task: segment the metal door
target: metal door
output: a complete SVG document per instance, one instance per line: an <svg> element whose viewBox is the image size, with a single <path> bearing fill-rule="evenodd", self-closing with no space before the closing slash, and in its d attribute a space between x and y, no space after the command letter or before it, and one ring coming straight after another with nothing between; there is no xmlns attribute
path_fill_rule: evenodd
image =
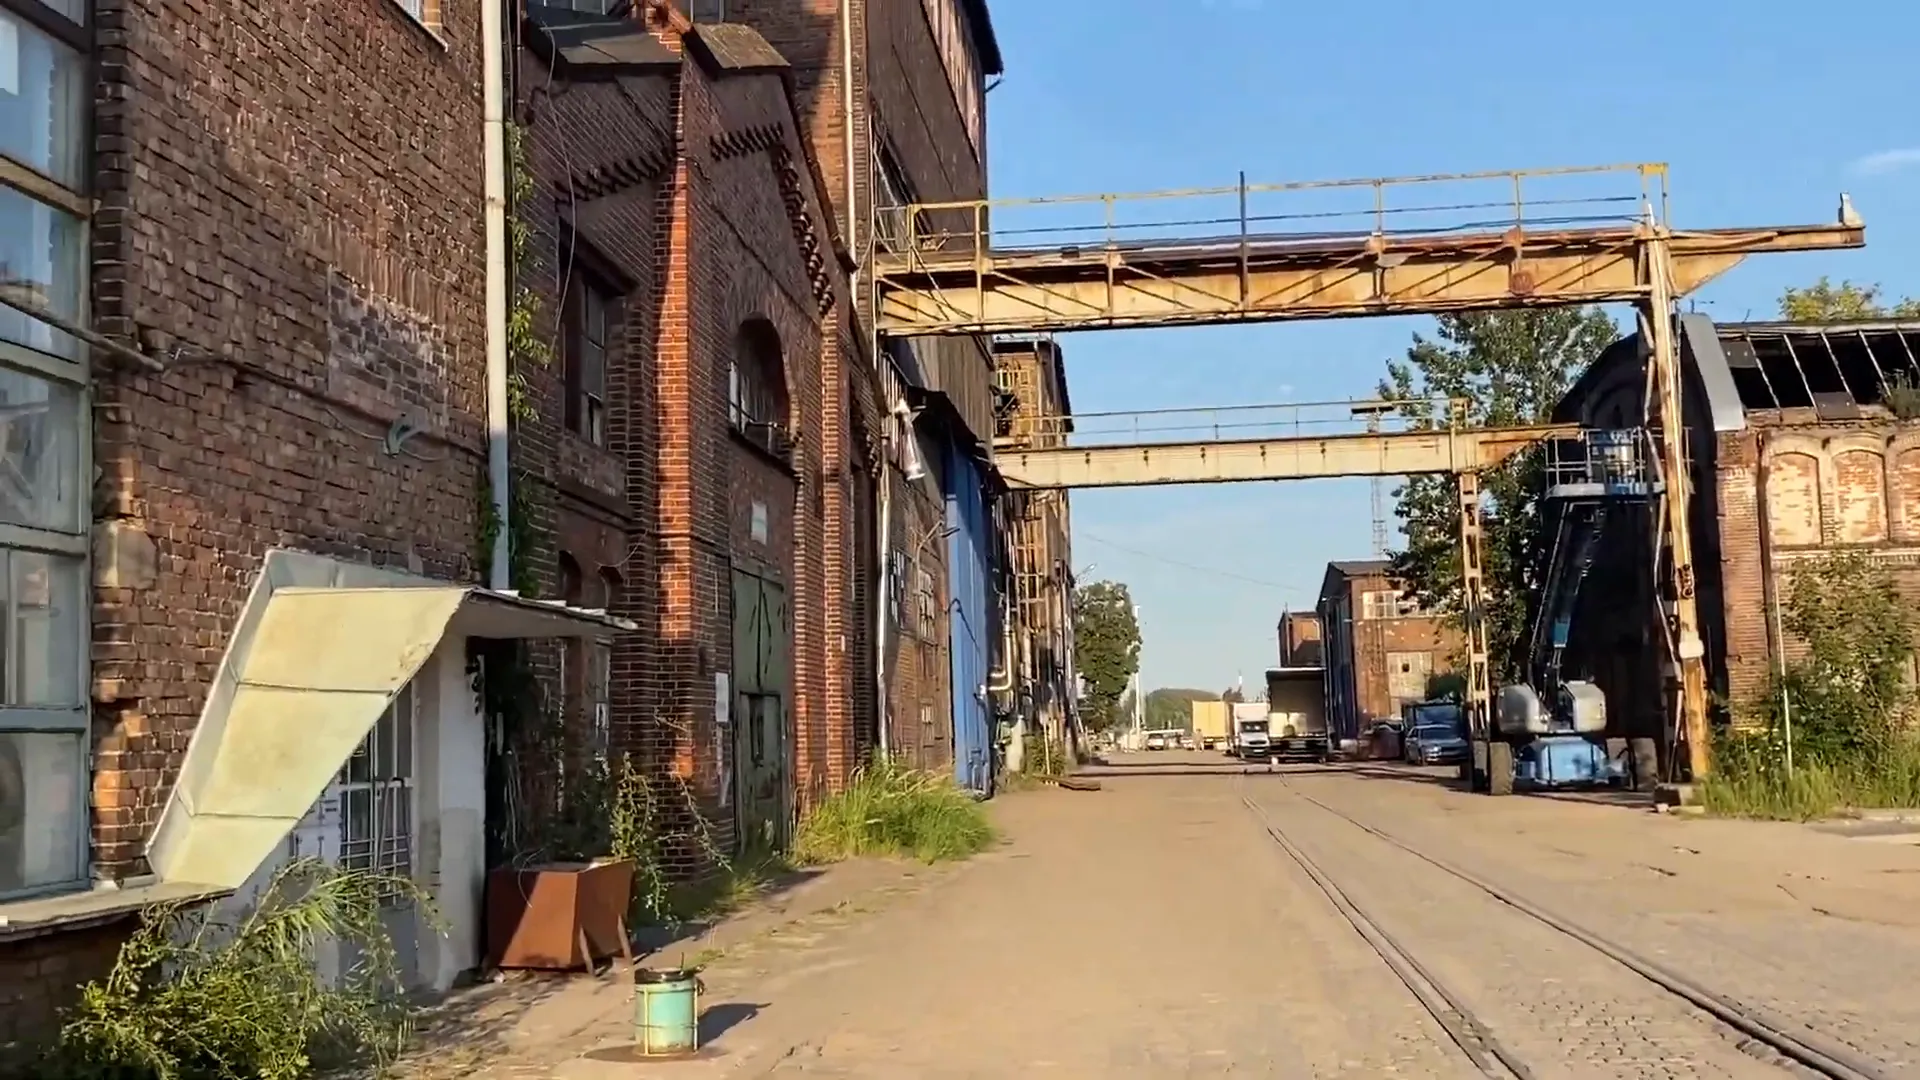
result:
<svg viewBox="0 0 1920 1080"><path fill-rule="evenodd" d="M948 452L946 514L949 587L948 626L955 781L963 787L984 793L990 792L992 780L991 725L985 691L991 664L991 645L995 628L991 624L989 532L981 471L968 451L950 442Z"/></svg>
<svg viewBox="0 0 1920 1080"><path fill-rule="evenodd" d="M418 880L415 870L415 823L417 819L414 750L418 720L416 692L410 682L402 686L360 746L351 755L332 785L340 806L339 864L342 868ZM418 985L419 915L409 897L395 896L382 906L382 919L394 953L393 961L405 985ZM358 942L341 942L340 972L352 971L365 960Z"/></svg>
<svg viewBox="0 0 1920 1080"><path fill-rule="evenodd" d="M790 695L788 664L790 622L786 589L779 583L736 569L732 578L733 645L731 766L735 809L736 843L743 849L781 850L787 842L791 801L788 762L787 705Z"/></svg>

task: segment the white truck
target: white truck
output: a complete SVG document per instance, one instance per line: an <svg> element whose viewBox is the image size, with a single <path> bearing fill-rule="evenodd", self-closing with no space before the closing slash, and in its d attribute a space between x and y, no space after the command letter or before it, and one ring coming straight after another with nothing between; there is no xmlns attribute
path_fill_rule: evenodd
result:
<svg viewBox="0 0 1920 1080"><path fill-rule="evenodd" d="M1263 762L1269 759L1272 749L1268 711L1265 703L1233 703L1231 723L1232 755L1244 761Z"/></svg>

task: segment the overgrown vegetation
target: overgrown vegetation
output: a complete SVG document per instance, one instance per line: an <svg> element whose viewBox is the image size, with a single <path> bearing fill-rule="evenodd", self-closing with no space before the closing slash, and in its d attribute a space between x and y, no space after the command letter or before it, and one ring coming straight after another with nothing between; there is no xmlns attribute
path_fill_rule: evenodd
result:
<svg viewBox="0 0 1920 1080"><path fill-rule="evenodd" d="M1891 574L1858 552L1835 552L1796 566L1781 599L1780 623L1789 636L1803 645L1797 657L1772 676L1763 694L1744 706L1745 725L1719 733L1714 772L1700 788L1702 802L1711 811L1743 816L1801 820L1857 809L1920 806L1920 741L1913 727L1918 700L1911 680L1916 616L1900 595Z"/></svg>
<svg viewBox="0 0 1920 1080"><path fill-rule="evenodd" d="M409 879L300 860L276 873L251 908L236 916L208 906L162 905L149 910L105 979L85 986L42 1075L73 1080L295 1080L330 1066L354 1063L383 1065L398 1054L410 1028L386 921L399 909L439 926L428 898ZM337 941L351 961L331 984L315 968L316 945Z"/></svg>
<svg viewBox="0 0 1920 1080"><path fill-rule="evenodd" d="M528 158L528 135L524 127L511 123L504 126L509 170L509 261L512 277L507 324L508 353L512 363L508 381L509 413L516 422L526 422L536 417L522 365L528 362L544 368L550 364L555 349L538 332L540 309L538 297L529 284L532 230L522 211L534 199L535 183Z"/></svg>
<svg viewBox="0 0 1920 1080"><path fill-rule="evenodd" d="M916 859L928 863L964 859L988 848L997 836L982 806L944 774L912 769L893 759L877 758L857 770L844 790L825 798L801 819L794 847L796 859L804 863L821 864L859 856L890 856Z"/></svg>

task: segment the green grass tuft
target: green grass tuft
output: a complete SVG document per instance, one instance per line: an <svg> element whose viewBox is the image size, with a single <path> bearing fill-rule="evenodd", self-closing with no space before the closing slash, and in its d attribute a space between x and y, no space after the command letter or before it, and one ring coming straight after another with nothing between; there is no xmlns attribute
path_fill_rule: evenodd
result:
<svg viewBox="0 0 1920 1080"><path fill-rule="evenodd" d="M1711 814L1772 820L1806 821L1872 809L1907 809L1920 807L1920 740L1902 737L1883 749L1855 760L1832 761L1802 758L1789 773L1784 764L1785 756L1762 734L1725 736L1718 742L1714 771L1697 789L1701 803Z"/></svg>
<svg viewBox="0 0 1920 1080"><path fill-rule="evenodd" d="M990 847L997 835L982 806L945 775L909 768L894 761L879 759L857 770L846 789L824 800L802 819L794 847L796 858L803 863L820 864L858 856L890 856L911 858L930 863L968 858Z"/></svg>

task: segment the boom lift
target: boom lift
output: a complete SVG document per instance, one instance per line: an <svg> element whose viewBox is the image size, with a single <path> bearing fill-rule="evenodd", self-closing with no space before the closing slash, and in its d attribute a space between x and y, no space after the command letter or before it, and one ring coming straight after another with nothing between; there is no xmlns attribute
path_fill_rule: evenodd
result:
<svg viewBox="0 0 1920 1080"><path fill-rule="evenodd" d="M1495 702L1494 722L1484 754L1469 755L1468 771L1476 757L1487 763L1484 777L1472 777L1477 787L1496 795L1510 794L1517 783L1537 790L1598 783L1624 784L1630 775L1625 744L1607 738L1607 703L1601 688L1589 680L1566 677L1562 664L1579 598L1617 507L1658 498L1665 487L1648 467L1649 434L1640 428L1587 431L1578 438L1550 442L1546 498L1557 523L1544 589L1531 634L1529 682L1502 686ZM1638 762L1645 748L1635 746L1633 757Z"/></svg>

